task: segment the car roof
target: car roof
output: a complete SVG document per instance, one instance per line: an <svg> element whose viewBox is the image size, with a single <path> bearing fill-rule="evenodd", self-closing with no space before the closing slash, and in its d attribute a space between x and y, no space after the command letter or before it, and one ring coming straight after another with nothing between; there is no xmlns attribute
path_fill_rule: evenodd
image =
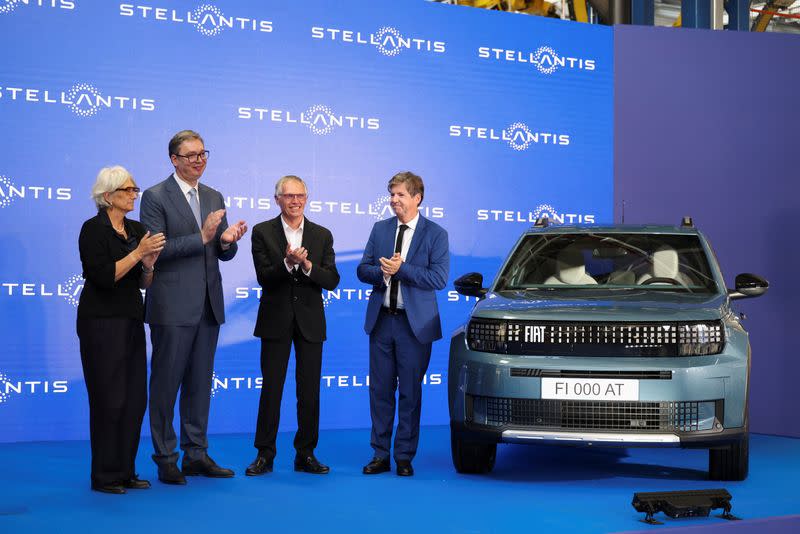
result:
<svg viewBox="0 0 800 534"><path fill-rule="evenodd" d="M529 228L526 233L529 234L534 234L591 233L617 233L666 234L700 235L701 232L695 227L683 227L664 225L648 225L616 224L614 225L553 225L545 227L534 226Z"/></svg>

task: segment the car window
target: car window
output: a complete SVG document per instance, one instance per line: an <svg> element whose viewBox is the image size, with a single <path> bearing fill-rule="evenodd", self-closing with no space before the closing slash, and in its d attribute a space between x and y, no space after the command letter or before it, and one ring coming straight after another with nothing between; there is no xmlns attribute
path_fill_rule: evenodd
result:
<svg viewBox="0 0 800 534"><path fill-rule="evenodd" d="M574 234L543 234L527 236L512 253L512 257L498 279L495 291L579 286L590 288L632 288L659 291L688 291L694 293L716 293L717 289L705 252L697 235L666 234L578 233Z"/></svg>

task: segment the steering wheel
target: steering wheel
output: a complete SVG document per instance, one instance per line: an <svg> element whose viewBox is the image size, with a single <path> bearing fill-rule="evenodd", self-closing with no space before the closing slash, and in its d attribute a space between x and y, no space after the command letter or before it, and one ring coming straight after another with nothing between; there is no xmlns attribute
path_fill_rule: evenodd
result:
<svg viewBox="0 0 800 534"><path fill-rule="evenodd" d="M642 281L640 285L647 285L663 283L680 286L684 286L685 285L673 278L667 277L653 277L646 280Z"/></svg>

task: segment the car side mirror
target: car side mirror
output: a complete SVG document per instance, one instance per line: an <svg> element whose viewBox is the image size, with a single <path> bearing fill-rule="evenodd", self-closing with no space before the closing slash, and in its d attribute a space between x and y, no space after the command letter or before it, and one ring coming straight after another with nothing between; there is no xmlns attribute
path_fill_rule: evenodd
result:
<svg viewBox="0 0 800 534"><path fill-rule="evenodd" d="M729 297L732 299L737 299L757 297L766 293L770 283L765 279L757 275L750 273L741 273L736 276L735 281L735 290L728 290Z"/></svg>
<svg viewBox="0 0 800 534"><path fill-rule="evenodd" d="M468 296L483 298L487 292L487 289L483 287L483 278L482 274L473 272L463 275L454 281L454 286L457 292L463 295Z"/></svg>

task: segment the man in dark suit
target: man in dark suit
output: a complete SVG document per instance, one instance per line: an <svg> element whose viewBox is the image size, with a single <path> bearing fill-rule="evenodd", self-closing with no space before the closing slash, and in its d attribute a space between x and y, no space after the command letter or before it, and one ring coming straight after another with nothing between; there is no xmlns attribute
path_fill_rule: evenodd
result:
<svg viewBox="0 0 800 534"><path fill-rule="evenodd" d="M375 457L363 468L363 474L377 474L390 470L390 448L396 403L395 394L399 383L398 424L394 442L394 456L398 476L410 476L414 474L411 462L417 451L421 405L422 382L430 360L432 342L442 337L439 313L435 292L445 287L449 271L449 248L447 232L437 224L420 215L418 208L424 197L424 185L421 177L409 172L396 174L389 182L390 204L397 216L374 224L357 271L358 279L373 286L366 313L365 330L369 335L369 388L372 425L371 442Z"/></svg>
<svg viewBox="0 0 800 534"><path fill-rule="evenodd" d="M329 230L308 220L303 214L307 199L307 187L298 176L285 176L276 182L275 199L282 212L277 218L255 225L252 235L252 252L257 279L263 290L260 302L254 336L261 338L261 366L263 379L254 445L258 450L257 458L246 468L246 475L253 476L271 472L276 451L275 441L279 422L281 401L291 347L295 348L298 429L294 441L295 453L294 470L317 474L329 473L329 468L318 461L314 455L318 440L320 380L323 342L326 338L326 324L321 290L334 290L340 279L335 263L332 234Z"/></svg>
<svg viewBox="0 0 800 534"><path fill-rule="evenodd" d="M155 267L159 273L145 296L146 320L150 325L153 351L151 365L150 396L150 424L159 481L169 484L186 484L185 475L199 475L222 478L233 477L233 471L218 466L207 453L207 428L214 358L220 325L225 321L222 286L218 262L232 259L237 251L237 242L247 230L244 220L228 227L222 196L218 191L198 182L204 171L209 154L200 135L188 129L176 134L169 143L169 154L176 171L165 180L143 192L140 210L141 221L152 234L163 232L168 240ZM174 404L180 388L180 446L183 451L182 471L177 468L176 436L173 427Z"/></svg>

